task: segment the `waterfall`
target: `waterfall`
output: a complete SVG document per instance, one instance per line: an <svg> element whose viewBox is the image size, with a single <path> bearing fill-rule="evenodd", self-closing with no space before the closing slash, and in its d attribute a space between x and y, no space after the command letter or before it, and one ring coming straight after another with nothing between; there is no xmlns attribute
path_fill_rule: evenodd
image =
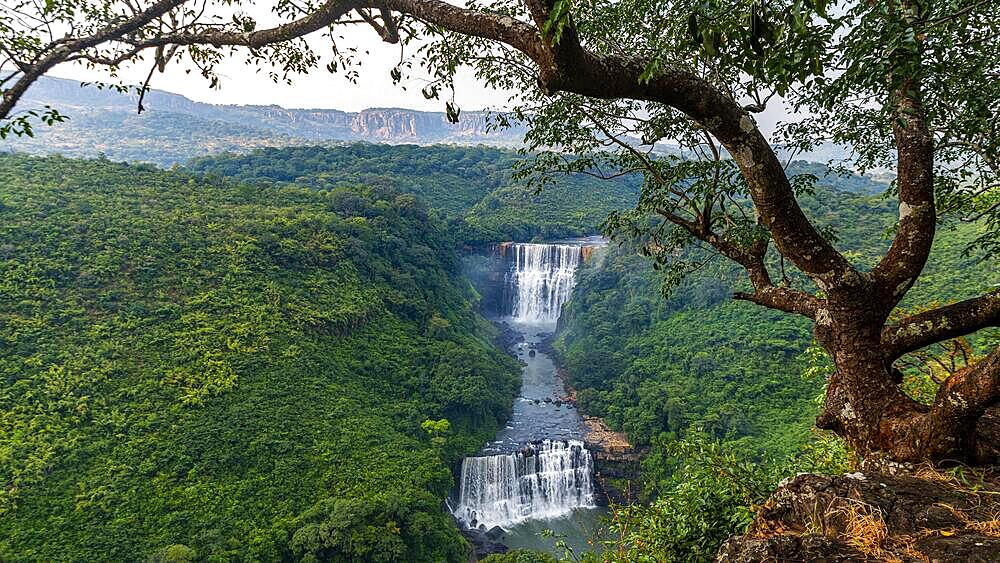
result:
<svg viewBox="0 0 1000 563"><path fill-rule="evenodd" d="M529 323L553 324L557 321L562 307L569 297L575 282L575 273L581 262L583 251L579 245L514 243L510 245L511 263L506 282L510 314L514 321Z"/></svg>
<svg viewBox="0 0 1000 563"><path fill-rule="evenodd" d="M467 526L491 528L495 526L505 527L530 519L554 518L568 514L574 509L594 506L591 454L580 441L557 441L545 440L511 454L465 458L462 465L458 504L453 513Z"/></svg>
<svg viewBox="0 0 1000 563"><path fill-rule="evenodd" d="M577 270L594 247L602 246L602 240L582 239L569 244L500 243L495 248L496 267L491 270L490 287L494 288L490 299L499 317L514 321L513 328L521 339L509 350L523 362L521 399L516 401L508 424L479 456L465 458L462 463L457 498L449 507L463 528L491 529L496 526L508 529L528 520L545 520L570 516L575 509L595 508L594 461L583 440L582 422L574 404L566 399L566 391L558 376L554 363L542 347L544 339L549 335L573 289Z"/></svg>

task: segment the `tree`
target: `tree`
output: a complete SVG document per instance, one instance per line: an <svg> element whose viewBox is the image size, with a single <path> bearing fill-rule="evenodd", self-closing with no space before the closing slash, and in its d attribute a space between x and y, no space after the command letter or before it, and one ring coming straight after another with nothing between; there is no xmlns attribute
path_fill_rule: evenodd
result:
<svg viewBox="0 0 1000 563"><path fill-rule="evenodd" d="M446 436L451 432L451 427L450 422L446 419L441 419L436 421L431 419L426 419L421 424L421 428L427 433L435 447L441 448L447 440Z"/></svg>
<svg viewBox="0 0 1000 563"><path fill-rule="evenodd" d="M0 115L7 133L30 132L31 115L14 111L29 84L58 64L72 60L113 70L126 63L150 64L150 75L183 55L215 84L214 65L236 48L247 48L249 64L273 64L275 80L319 66L321 58L302 37L322 31L336 47L327 70L353 73L362 59L336 33L340 26L369 26L385 41L417 51L390 72L396 82L417 63L432 77L422 92L431 99L450 87L457 68L470 65L488 85L518 92L516 111L496 118L530 121L527 141L537 158L519 172L544 182L549 171L572 171L604 177L636 172L646 179L638 210L610 218L610 229L645 239L647 251L675 278L704 263L668 259L680 248L699 246L742 267L749 287L734 297L814 320L816 338L836 363L817 425L838 432L864 457L909 462L950 459L973 460L976 421L1000 399L1000 348L975 365L947 377L928 406L904 394L895 362L909 352L1000 323L1000 289L891 322L889 317L923 271L940 220L982 220L985 234L970 251L995 252L1000 246L1000 192L997 188L1000 97L1000 23L994 2L979 0L891 0L880 2L674 0L670 1L502 0L460 8L439 0L329 0L319 3L278 0L273 11L282 22L269 28L222 1L162 0L152 3L54 0L43 5L27 4L2 16L2 54L17 70L4 79ZM895 168L892 194L899 200L899 218L890 247L876 264L858 264L837 250L827 230L805 215L795 197L811 189L814 176L789 176L779 155L815 147L826 141L848 146L857 169ZM808 114L781 127L774 143L765 138L752 115L778 102ZM656 157L651 148L663 140L677 143L687 158ZM453 98L446 103L449 119L461 117ZM67 36L55 36L52 29L70 29Z"/></svg>

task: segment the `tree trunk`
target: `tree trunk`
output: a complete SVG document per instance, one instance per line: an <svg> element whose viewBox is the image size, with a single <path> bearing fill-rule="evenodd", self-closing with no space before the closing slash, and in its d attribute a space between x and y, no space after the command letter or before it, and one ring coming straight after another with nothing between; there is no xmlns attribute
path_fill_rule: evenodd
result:
<svg viewBox="0 0 1000 563"><path fill-rule="evenodd" d="M907 463L956 461L966 463L990 462L976 452L1000 452L1000 435L976 430L979 420L989 408L997 405L996 392L1000 384L1000 348L980 362L956 374L943 383L932 406L923 405L908 397L900 388L901 376L886 358L880 336L883 321L872 313L853 307L840 311L821 311L817 318L816 337L834 359L835 371L829 381L824 407L817 419L817 427L833 431L844 438L855 452L869 465L886 462ZM864 307L869 312L876 307Z"/></svg>

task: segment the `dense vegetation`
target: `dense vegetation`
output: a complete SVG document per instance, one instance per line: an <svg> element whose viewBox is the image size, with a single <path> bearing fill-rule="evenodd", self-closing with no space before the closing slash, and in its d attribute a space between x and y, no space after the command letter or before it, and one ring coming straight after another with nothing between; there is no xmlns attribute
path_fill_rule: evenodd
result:
<svg viewBox="0 0 1000 563"><path fill-rule="evenodd" d="M489 329L473 311L473 292L459 276L454 240L413 196L378 187L341 187L325 190L243 184L108 162L7 156L0 158L0 475L0 558L7 560L264 560L291 559L465 561L467 546L441 505L453 483L449 465L493 435L518 389L516 364L489 344Z"/></svg>
<svg viewBox="0 0 1000 563"><path fill-rule="evenodd" d="M80 558L462 560L467 548L441 504L453 484L453 464L491 438L517 390L516 365L490 345L491 329L474 312L475 293L461 277L456 248L510 238L543 238L592 233L611 209L628 208L635 191L629 181L591 185L589 176L571 176L537 194L509 179L515 153L485 148L358 145L333 148L303 147L200 159L187 171L93 161L8 156L0 158L0 281L0 372L7 382L0 397L0 470L6 486L0 499L0 556L18 560ZM801 377L817 358L805 353L812 339L808 324L800 319L731 300L737 271L712 262L662 298L663 274L630 243L612 247L584 266L555 344L586 412L603 416L641 447L652 447L643 467L651 505L623 509L612 523L610 553L630 562L657 552L677 559L708 560L722 539L741 530L777 481L793 471L842 469L843 446L810 437L822 379ZM870 266L883 249L895 212L869 179L826 177L805 204L818 224L835 229L838 243L858 265ZM967 297L1000 275L962 252L978 233L967 225L947 225L928 267L903 306ZM517 551L498 561L549 561L545 555ZM824 176L821 166L796 162L793 171Z"/></svg>
<svg viewBox="0 0 1000 563"><path fill-rule="evenodd" d="M512 151L483 147L468 147L356 144L343 147L296 147L280 149L264 149L245 155L230 154L194 160L189 166L195 171L233 177L266 185L299 185L322 189L359 183L376 186L387 186L419 196L445 219L465 244L472 245L508 240L554 239L595 233L611 211L633 207L638 194L639 178L629 176L606 182L584 174L563 175L555 178L540 191L524 182L512 179L512 167L519 156Z"/></svg>
<svg viewBox="0 0 1000 563"><path fill-rule="evenodd" d="M670 292L669 300L661 297L664 274L654 269L653 261L640 256L632 244L612 245L602 258L585 265L561 323L561 334L556 346L568 368L584 411L606 417L613 427L624 430L640 446L666 443L699 429L713 439L736 443L746 450L782 456L796 452L807 439L816 413L815 399L824 385L822 379L801 377L814 360L805 354L812 338L810 323L805 319L730 299L738 284L735 269L712 262ZM894 220L893 205L881 197L839 192L843 179L834 177L821 181L816 194L802 199L817 224L834 228L838 244L859 266L870 267L887 245L886 235ZM979 231L973 226L963 224L947 227L947 236L938 237L931 261L902 306L909 309L933 302L965 299L983 288L1000 282L1000 271L963 252ZM666 474L657 454L647 460L647 471L654 482Z"/></svg>
<svg viewBox="0 0 1000 563"><path fill-rule="evenodd" d="M614 516L609 520L608 539L602 542L606 548L600 559L607 563L659 562L664 561L713 562L720 545L731 536L743 533L756 515L757 509L773 492L780 480L802 472L837 474L848 470L847 459L842 443L829 437L819 438L793 455L775 459L748 452L736 442L718 442L701 432L693 432L683 440L668 443L656 452L672 467L670 477L660 483L662 494L651 502L614 507Z"/></svg>

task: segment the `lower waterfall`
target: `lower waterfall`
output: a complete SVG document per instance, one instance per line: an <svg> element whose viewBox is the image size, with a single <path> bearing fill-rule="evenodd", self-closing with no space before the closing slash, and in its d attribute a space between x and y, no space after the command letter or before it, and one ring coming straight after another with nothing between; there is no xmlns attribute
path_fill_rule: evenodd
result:
<svg viewBox="0 0 1000 563"><path fill-rule="evenodd" d="M592 473L592 457L581 441L559 441L546 440L510 454L466 458L462 465L458 504L453 513L470 529L483 526L487 529L497 526L505 527L530 519L546 519L566 515L575 509L595 506Z"/></svg>

